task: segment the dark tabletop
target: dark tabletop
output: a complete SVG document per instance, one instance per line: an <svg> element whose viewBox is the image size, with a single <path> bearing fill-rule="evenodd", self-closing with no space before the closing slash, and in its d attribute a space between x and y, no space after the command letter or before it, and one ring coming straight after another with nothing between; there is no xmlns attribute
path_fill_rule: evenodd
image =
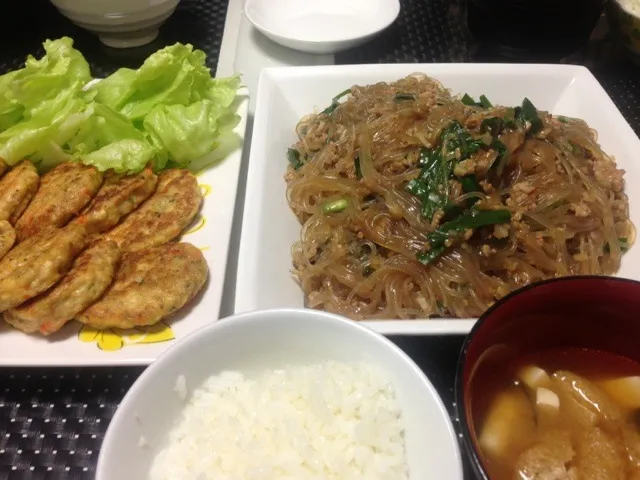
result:
<svg viewBox="0 0 640 480"><path fill-rule="evenodd" d="M119 367L115 368L0 368L0 479L86 479L93 478L101 441L119 402L144 368ZM137 67L147 55L164 46L178 41L191 43L207 53L209 66L215 70L223 32L227 2L223 0L182 0L176 12L163 27L159 38L152 44L141 48L121 51L102 46L94 36L73 25L58 13L47 0L12 0L3 3L3 27L0 31L0 73L19 67L28 53L40 55L42 40L66 35L72 37L91 65L94 76L105 76L122 66ZM362 63L508 61L474 44L466 30L463 0L402 0L402 14L392 27L366 45L337 55L336 62L342 64ZM584 49L558 61L586 65L592 70L636 132L640 132L640 69L628 61L601 25L590 42ZM455 368L463 336L424 336L406 337L392 336L392 340L410 355L428 375L452 413Z"/></svg>

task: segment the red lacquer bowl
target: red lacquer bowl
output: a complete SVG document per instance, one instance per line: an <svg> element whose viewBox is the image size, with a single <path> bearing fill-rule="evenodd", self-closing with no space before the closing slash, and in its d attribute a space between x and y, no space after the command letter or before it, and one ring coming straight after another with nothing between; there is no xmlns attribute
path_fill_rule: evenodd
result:
<svg viewBox="0 0 640 480"><path fill-rule="evenodd" d="M588 348L608 352L640 362L640 282L625 279L599 276L577 276L549 280L530 285L507 295L486 311L474 326L464 343L458 363L455 389L456 407L464 448L477 477L485 480L489 479L479 447L473 421L474 408L482 394L482 385L486 385L487 379L505 362L514 361L520 356L547 350L567 348Z"/></svg>

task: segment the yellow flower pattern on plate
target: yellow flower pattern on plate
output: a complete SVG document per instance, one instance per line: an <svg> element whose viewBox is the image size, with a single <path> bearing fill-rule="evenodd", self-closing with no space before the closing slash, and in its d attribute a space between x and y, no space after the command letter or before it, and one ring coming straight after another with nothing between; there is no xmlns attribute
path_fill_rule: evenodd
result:
<svg viewBox="0 0 640 480"><path fill-rule="evenodd" d="M206 223L206 219L202 216L197 222L195 225L185 232L184 232L183 236L189 235L198 231L203 228Z"/></svg>
<svg viewBox="0 0 640 480"><path fill-rule="evenodd" d="M210 185L204 184L199 184L199 185L203 198L206 198L211 192L212 191L212 187Z"/></svg>
<svg viewBox="0 0 640 480"><path fill-rule="evenodd" d="M174 340L175 334L169 325L163 322L156 324L156 325L131 329L120 329L114 328L101 330L85 325L81 329L78 335L79 341L87 343L91 343L95 342L98 348L105 351L116 351L128 346L135 345L159 343Z"/></svg>
<svg viewBox="0 0 640 480"><path fill-rule="evenodd" d="M107 351L117 351L127 346L158 343L174 340L175 334L169 325L163 322L154 325L125 330L116 328L104 329L96 329L84 324L78 334L78 338L81 342L90 343L95 343L100 350ZM200 217L196 224L183 234L183 236L189 235L203 228L206 223L206 218ZM199 184L204 199L212 192L212 186L205 184ZM203 251L209 250L210 246L203 246L199 249Z"/></svg>

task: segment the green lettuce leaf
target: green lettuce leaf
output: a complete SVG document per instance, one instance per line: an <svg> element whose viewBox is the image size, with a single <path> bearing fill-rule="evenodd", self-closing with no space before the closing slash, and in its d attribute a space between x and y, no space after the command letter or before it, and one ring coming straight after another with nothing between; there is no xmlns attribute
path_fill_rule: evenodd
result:
<svg viewBox="0 0 640 480"><path fill-rule="evenodd" d="M90 88L97 92L96 101L103 103L123 114L133 122L141 121L156 105L172 105L177 104L186 106L202 98L202 94L208 90L212 81L209 69L205 64L205 53L199 50L194 50L192 46L178 43L160 50L148 57L138 70L121 69Z"/></svg>
<svg viewBox="0 0 640 480"><path fill-rule="evenodd" d="M81 157L82 163L96 166L100 170L112 169L118 173L123 173L127 172L131 173L138 172L144 168L146 164L152 160L155 154L154 148L146 141L131 139L124 139L107 145L98 150L92 152Z"/></svg>
<svg viewBox="0 0 640 480"><path fill-rule="evenodd" d="M51 163L46 155L55 150L57 158L62 158L58 149L54 148L54 145L63 145L73 137L83 124L93 113L87 106L85 102L67 92L61 92L49 105L30 118L14 125L0 133L0 156L8 165L13 165L25 158L29 158L36 163ZM53 110L53 106L59 107Z"/></svg>
<svg viewBox="0 0 640 480"><path fill-rule="evenodd" d="M240 118L234 113L236 93L240 85L240 76L218 79L212 78L203 52L179 43L153 53L138 70L123 68L103 80L87 86L91 79L89 66L80 52L74 49L72 39L65 37L44 43L45 55L39 59L29 56L23 68L0 77L0 157L11 166L28 157L44 171L63 161L78 161L96 166L100 170L113 169L118 172L138 172L150 163L158 170L176 166L185 167L204 166L230 152L229 147L235 141L233 129Z"/></svg>
<svg viewBox="0 0 640 480"><path fill-rule="evenodd" d="M234 113L234 103L240 83L239 75L226 78L213 79L205 62L205 53L190 46L177 43L152 54L138 70L120 69L112 75L90 87L89 91L95 93L95 100L117 111L133 123L150 141L156 152L154 166L156 170L177 166L185 167L219 147L223 135L231 135L240 118Z"/></svg>
<svg viewBox="0 0 640 480"><path fill-rule="evenodd" d="M203 99L188 106L178 105L157 105L145 118L143 124L144 130L149 134L149 138L158 151L155 166L158 170L164 168L171 162L171 166L188 167L191 162L209 153L219 145L219 137L221 132L228 133L240 121L238 116L207 99Z"/></svg>
<svg viewBox="0 0 640 480"><path fill-rule="evenodd" d="M124 172L129 172L133 173L141 171L155 156L155 149L148 141L143 133L137 129L126 117L107 106L99 103L94 103L90 105L91 113L80 127L75 135L66 142L66 147L72 155L82 162L96 166L101 171L112 169L119 173Z"/></svg>
<svg viewBox="0 0 640 480"><path fill-rule="evenodd" d="M53 155L59 159L69 159L56 146L66 142L76 131L86 118L87 103L80 97L80 93L85 84L91 79L89 65L81 54L73 48L73 42L68 36L54 41L48 40L44 42L45 54L40 60L29 55L23 68L0 76L0 157L11 166L25 158L30 158L37 163L43 162Z"/></svg>
<svg viewBox="0 0 640 480"><path fill-rule="evenodd" d="M24 107L25 117L29 118L36 115L43 102L54 99L63 92L68 91L78 94L91 79L89 65L80 52L73 48L73 40L67 37L52 41L47 39L44 43L45 54L40 60L29 55L23 69L17 71L10 84L11 93L17 102Z"/></svg>
<svg viewBox="0 0 640 480"><path fill-rule="evenodd" d="M16 99L11 90L11 85L14 79L17 75L19 71L13 71L1 76L0 77L0 132L14 125L23 117L24 107Z"/></svg>

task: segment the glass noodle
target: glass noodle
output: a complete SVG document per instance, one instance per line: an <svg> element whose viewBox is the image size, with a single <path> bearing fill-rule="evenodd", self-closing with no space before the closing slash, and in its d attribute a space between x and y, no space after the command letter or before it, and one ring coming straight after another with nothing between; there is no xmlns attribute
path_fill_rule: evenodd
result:
<svg viewBox="0 0 640 480"><path fill-rule="evenodd" d="M433 316L476 317L500 297L525 284L550 277L580 274L615 274L625 250L634 242L634 228L630 221L622 171L598 145L595 132L581 120L554 116L536 109L528 99L515 108L492 106L487 98L455 97L435 80L419 73L394 82L354 87L336 97L325 111L302 118L296 127L298 140L288 151L290 166L286 175L288 203L302 224L301 237L292 247L294 272L307 298L307 305L357 319L407 319Z"/></svg>

